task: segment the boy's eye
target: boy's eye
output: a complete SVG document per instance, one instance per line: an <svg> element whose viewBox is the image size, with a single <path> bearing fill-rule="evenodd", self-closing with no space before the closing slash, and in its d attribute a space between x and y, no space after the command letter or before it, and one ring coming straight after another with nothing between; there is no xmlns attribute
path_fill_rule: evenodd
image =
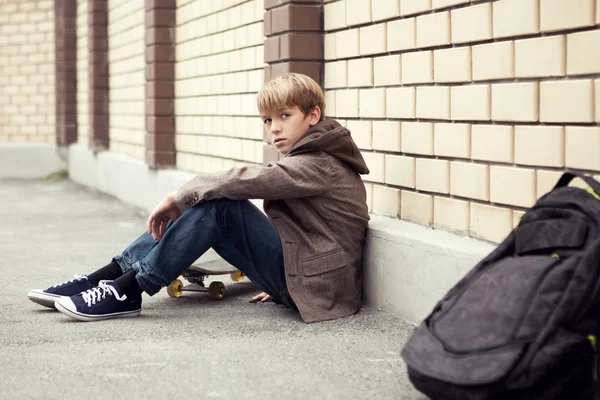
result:
<svg viewBox="0 0 600 400"><path fill-rule="evenodd" d="M272 121L270 120L272 119L268 118L263 121L265 125L266 124L268 124Z"/></svg>
<svg viewBox="0 0 600 400"><path fill-rule="evenodd" d="M287 118L291 116L289 113L286 113L282 114L282 116L283 118Z"/></svg>

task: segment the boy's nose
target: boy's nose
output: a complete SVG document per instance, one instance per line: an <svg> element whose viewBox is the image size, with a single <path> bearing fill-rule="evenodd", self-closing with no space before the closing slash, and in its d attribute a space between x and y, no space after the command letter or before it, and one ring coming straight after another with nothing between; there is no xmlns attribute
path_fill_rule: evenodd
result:
<svg viewBox="0 0 600 400"><path fill-rule="evenodd" d="M279 125L273 122L271 124L271 132L274 133L280 132L280 129Z"/></svg>

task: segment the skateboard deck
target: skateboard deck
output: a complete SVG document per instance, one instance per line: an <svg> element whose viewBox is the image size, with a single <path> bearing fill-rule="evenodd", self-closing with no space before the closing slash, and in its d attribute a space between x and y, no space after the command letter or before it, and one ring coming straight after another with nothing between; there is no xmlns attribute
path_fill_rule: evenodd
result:
<svg viewBox="0 0 600 400"><path fill-rule="evenodd" d="M239 272L239 270L233 267L233 266L223 259L217 259L215 260L209 261L198 264L194 264L189 267L185 272L198 272L204 275L217 275L230 274Z"/></svg>
<svg viewBox="0 0 600 400"><path fill-rule="evenodd" d="M170 297L181 297L184 291L199 292L208 292L209 298L219 300L224 297L225 287L223 283L219 281L211 282L207 288L204 283L205 278L212 275L229 275L232 280L236 282L242 281L245 275L226 261L222 259L213 260L192 265L182 272L181 276L191 284L184 286L182 281L179 279L174 280L167 288L167 292Z"/></svg>

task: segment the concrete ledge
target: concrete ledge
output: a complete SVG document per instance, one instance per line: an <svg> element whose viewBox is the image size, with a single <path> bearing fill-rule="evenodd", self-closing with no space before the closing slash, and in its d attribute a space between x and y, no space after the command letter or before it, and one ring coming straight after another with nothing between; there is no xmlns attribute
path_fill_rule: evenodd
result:
<svg viewBox="0 0 600 400"><path fill-rule="evenodd" d="M418 323L426 316L441 297L480 260L496 247L490 244L447 232L434 230L415 224L384 217L372 215L368 232L364 257L365 281L365 303L371 306L378 307L400 316L413 323ZM71 179L79 183L113 195L123 201L151 212L167 193L175 190L194 176L194 174L177 170L151 170L143 163L130 157L108 151L95 154L82 145L72 145L69 149L69 174ZM262 200L253 200L255 204L262 210ZM206 254L208 259L214 258L215 254Z"/></svg>
<svg viewBox="0 0 600 400"><path fill-rule="evenodd" d="M67 168L67 153L54 145L38 143L5 143L3 141L0 145L0 179L38 179Z"/></svg>
<svg viewBox="0 0 600 400"><path fill-rule="evenodd" d="M366 241L364 257L365 283L365 303L396 314L413 323L419 323L428 315L440 298L478 262L494 249L494 245L448 232L436 230L412 223L384 217L372 215Z"/></svg>

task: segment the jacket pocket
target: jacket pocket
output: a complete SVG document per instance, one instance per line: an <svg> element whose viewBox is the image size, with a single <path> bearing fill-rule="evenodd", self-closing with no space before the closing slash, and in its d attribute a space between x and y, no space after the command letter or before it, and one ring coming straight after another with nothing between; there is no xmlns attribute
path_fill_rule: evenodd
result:
<svg viewBox="0 0 600 400"><path fill-rule="evenodd" d="M347 263L346 257L343 250L334 250L336 251L329 252L304 260L302 263L303 272L305 276L312 276L321 274L344 267Z"/></svg>

